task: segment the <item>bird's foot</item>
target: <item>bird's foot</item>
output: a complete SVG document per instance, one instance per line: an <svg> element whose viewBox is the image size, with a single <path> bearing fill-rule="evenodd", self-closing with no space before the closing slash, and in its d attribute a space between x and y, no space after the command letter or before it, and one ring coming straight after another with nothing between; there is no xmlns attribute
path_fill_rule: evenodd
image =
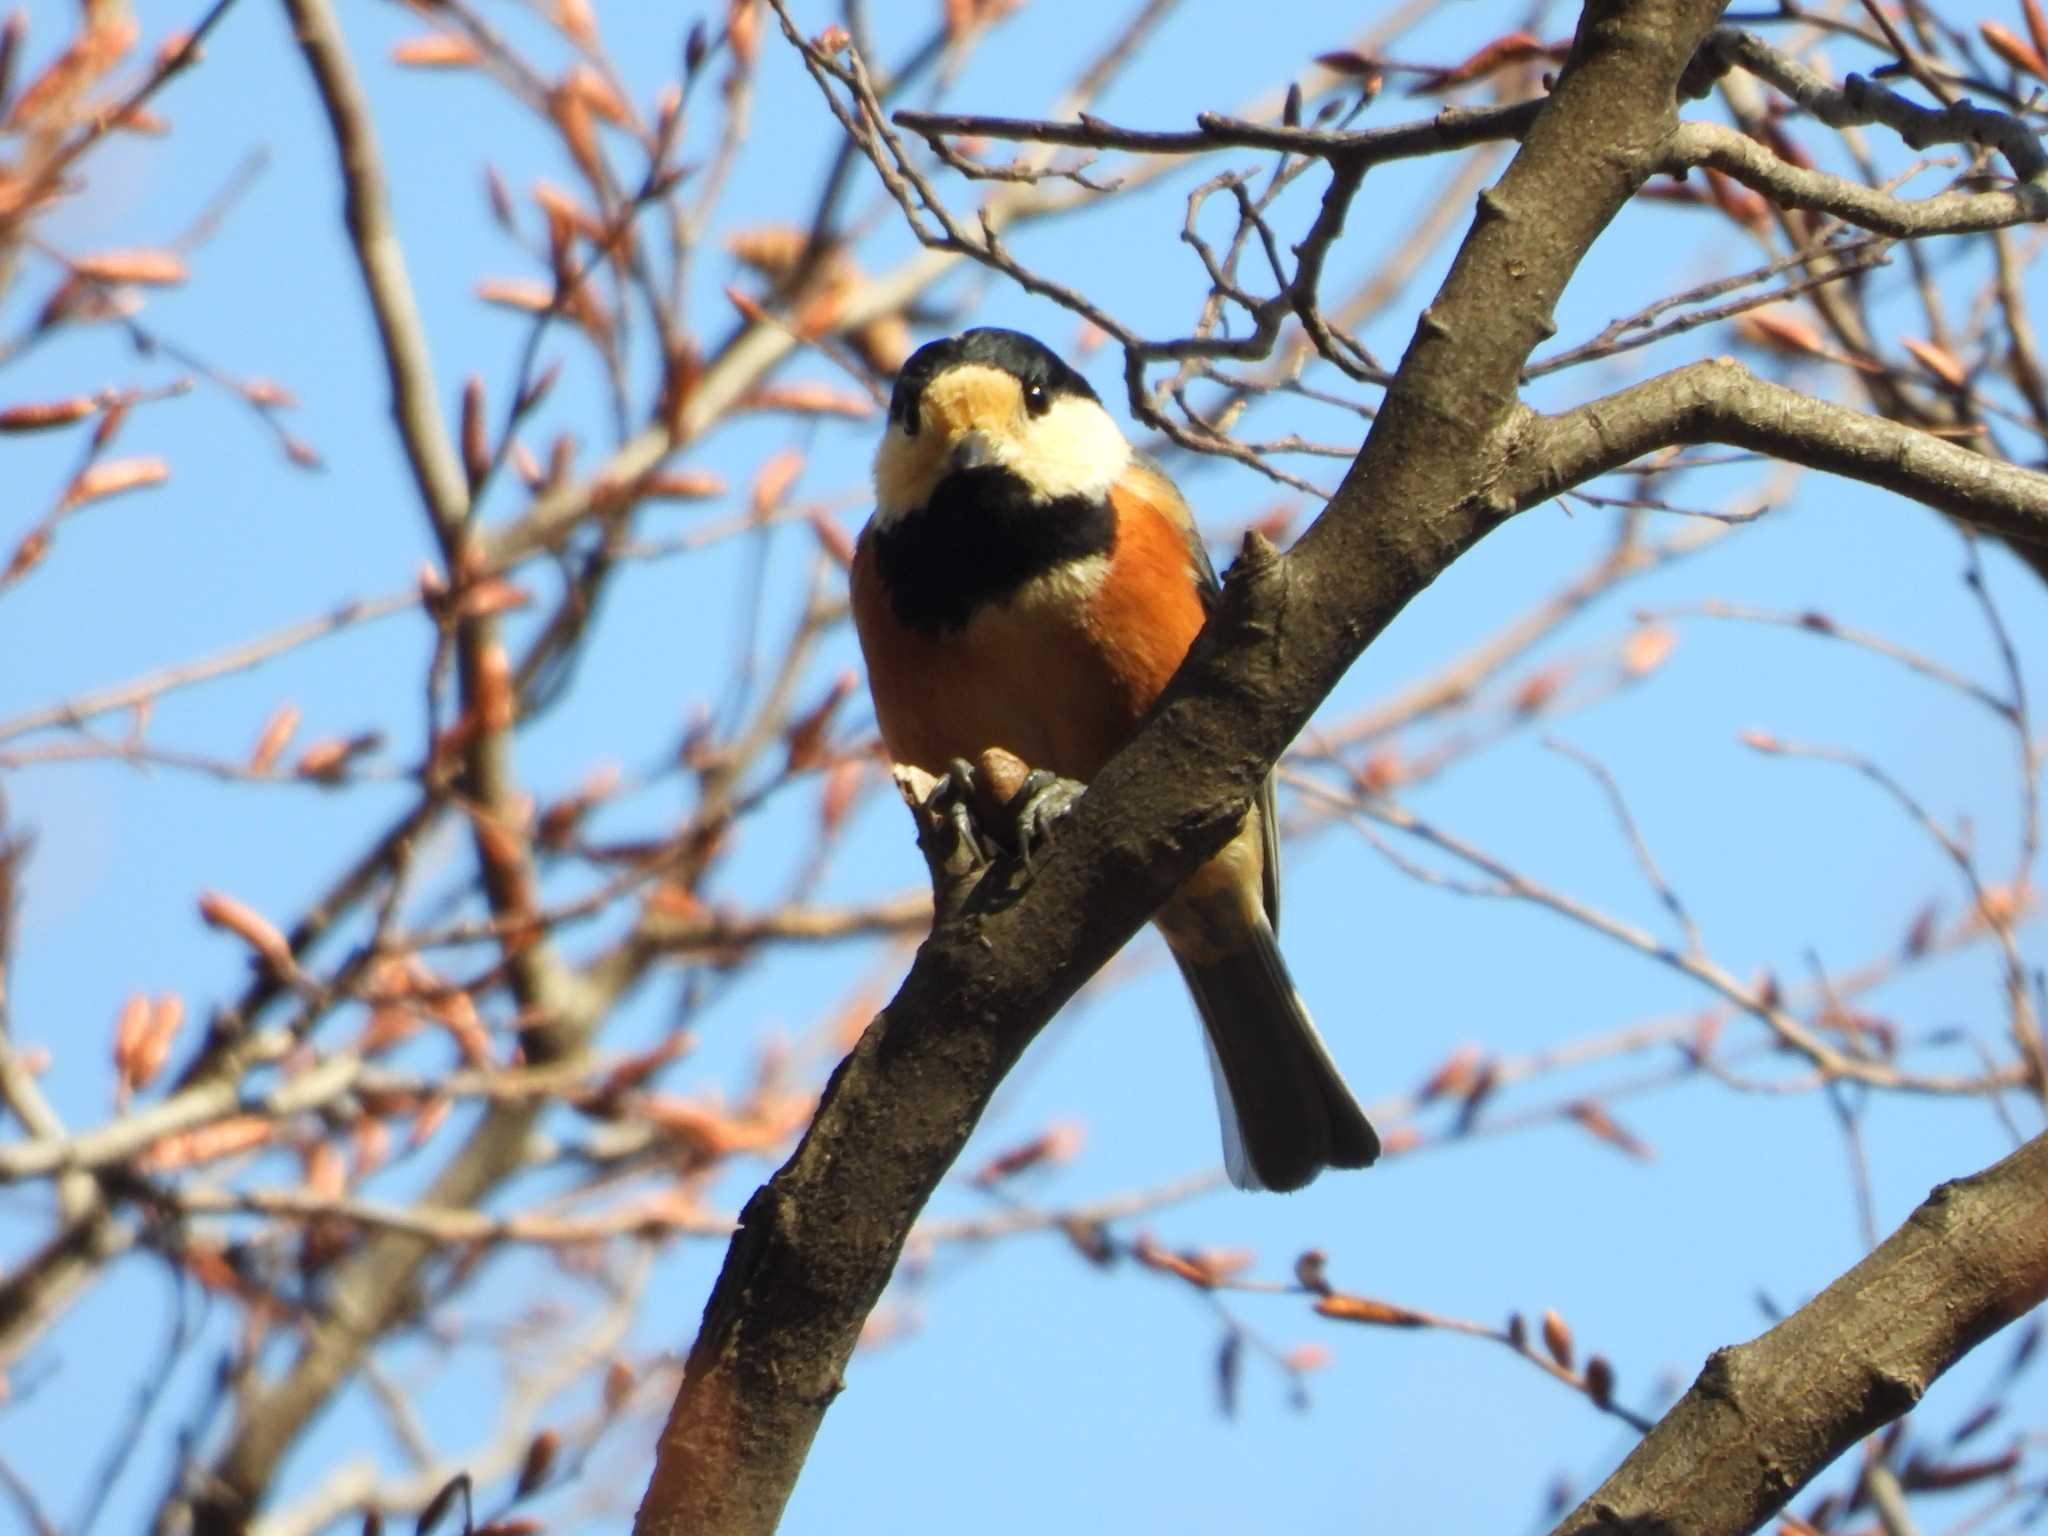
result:
<svg viewBox="0 0 2048 1536"><path fill-rule="evenodd" d="M979 871L999 857L1003 850L982 830L977 813L977 800L986 793L974 766L957 758L942 777L912 765L897 764L892 771L899 791L917 822L919 843L936 882L959 881Z"/></svg>
<svg viewBox="0 0 2048 1536"><path fill-rule="evenodd" d="M955 774L964 769L971 775L975 788L969 799L985 842L993 841L1005 853L1015 855L1026 873L1031 872L1036 858L1050 841L1054 824L1070 810L1086 786L1044 769L1034 769L1007 749L985 748L972 765L954 764Z"/></svg>
<svg viewBox="0 0 2048 1536"><path fill-rule="evenodd" d="M985 823L990 819L985 814L991 802L987 775L967 759L955 758L922 805L927 820L934 826L944 825L957 846L969 851L973 864L982 865L994 862L1005 850Z"/></svg>
<svg viewBox="0 0 2048 1536"><path fill-rule="evenodd" d="M972 762L955 758L942 778L902 764L895 771L900 791L915 813L921 845L937 889L957 897L979 882L979 875L1013 854L1026 875L1051 837L1053 825L1068 811L1086 787L1045 770L1033 770L1009 752L990 747Z"/></svg>
<svg viewBox="0 0 2048 1536"><path fill-rule="evenodd" d="M1005 818L1014 837L1015 850L1027 869L1031 870L1035 854L1050 840L1053 825L1068 813L1086 788L1077 781L1062 778L1048 770L1036 769L1030 771L1004 806Z"/></svg>

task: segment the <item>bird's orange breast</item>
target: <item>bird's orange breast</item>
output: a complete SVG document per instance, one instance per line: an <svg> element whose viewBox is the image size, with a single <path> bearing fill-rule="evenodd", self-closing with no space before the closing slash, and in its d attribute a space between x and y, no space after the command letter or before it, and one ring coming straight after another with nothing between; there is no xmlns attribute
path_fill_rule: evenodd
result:
<svg viewBox="0 0 2048 1536"><path fill-rule="evenodd" d="M1171 515L1121 484L1110 497L1117 513L1115 542L1110 552L1055 566L1003 597L982 603L959 628L914 629L898 619L878 570L871 537L863 535L852 570L852 610L867 661L878 722L891 760L943 774L951 761L1001 746L1032 766L1085 782L1119 748L1177 668L1205 619L1198 555Z"/></svg>

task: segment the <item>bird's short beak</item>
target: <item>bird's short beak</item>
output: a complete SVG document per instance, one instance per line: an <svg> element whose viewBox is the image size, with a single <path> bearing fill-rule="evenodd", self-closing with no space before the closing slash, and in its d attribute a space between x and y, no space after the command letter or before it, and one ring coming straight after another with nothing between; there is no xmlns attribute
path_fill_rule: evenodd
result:
<svg viewBox="0 0 2048 1536"><path fill-rule="evenodd" d="M955 470L968 470L991 466L997 462L993 447L986 435L978 430L969 430L958 438L950 451L949 466Z"/></svg>

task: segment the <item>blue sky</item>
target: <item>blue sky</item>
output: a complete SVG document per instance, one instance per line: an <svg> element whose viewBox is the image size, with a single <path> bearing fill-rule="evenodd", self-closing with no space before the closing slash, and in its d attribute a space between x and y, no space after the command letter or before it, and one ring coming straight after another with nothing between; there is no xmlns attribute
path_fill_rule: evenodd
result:
<svg viewBox="0 0 2048 1536"><path fill-rule="evenodd" d="M1051 1236L940 1251L886 1303L918 1326L855 1359L788 1514L790 1532L1093 1529L1482 1532L1533 1528L1554 1478L1585 1491L1628 1446L1624 1430L1504 1351L1450 1336L1344 1328L1289 1297L1226 1298L1262 1339L1335 1351L1296 1412L1277 1373L1250 1359L1236 1417L1216 1411L1216 1319L1201 1296L1129 1264L1098 1272ZM394 441L360 287L339 237L331 151L278 7L241 0L198 70L162 98L177 133L112 149L47 235L71 253L173 239L252 153L266 160L180 288L151 298L147 320L226 371L275 377L301 401L289 419L327 468L296 471L246 411L208 388L136 415L122 451L164 453L174 481L67 522L44 569L0 600L0 719L409 583L430 546ZM1817 1290L1861 1253L1843 1142L1823 1096L1737 1093L1699 1081L1614 1102L1657 1157L1641 1163L1562 1123L1425 1151L1284 1199L1220 1192L1143 1218L1162 1245L1253 1248L1265 1279L1320 1246L1340 1287L1482 1321L1555 1306L1619 1370L1621 1399L1650 1413L1714 1349ZM1940 852L1869 785L1837 767L1760 758L1737 741L1747 729L1855 750L1885 765L2006 875L2022 797L2011 741L1976 707L1879 659L1791 630L1691 619L1653 680L1551 725L1613 771L1660 862L1732 973L1839 971L1892 947L1931 896L1953 917L1965 901ZM77 764L0 770L11 822L37 834L9 1003L19 1041L53 1051L48 1092L74 1126L110 1112L107 1041L124 996L172 989L199 1008L233 995L245 957L195 918L196 893L219 888L283 919L408 798L402 783L327 791ZM1326 831L1290 854L1284 944L1301 989L1367 1102L1405 1094L1461 1043L1513 1054L1711 1006L1697 985L1543 911L1418 886L1349 831ZM1931 513L1866 489L1809 477L1784 509L1592 608L1533 660L1537 666L1626 636L1637 614L1713 599L1831 615L1999 686L1997 651L1965 584L1962 540ZM418 28L400 7L342 6L373 101L446 402L475 369L500 398L525 330L473 298L478 278L531 273L484 216L481 164L498 164L516 189L569 176L549 141L479 80L390 68L388 46ZM803 526L631 572L600 619L569 699L520 740L519 774L544 802L604 762L650 767L732 676L755 561L768 572L761 634L784 632L814 548ZM1212 1105L1191 1011L1150 935L1129 983L1089 994L1048 1031L997 1103L965 1167L1060 1120L1086 1124L1083 1154L1019 1191L1052 1205L1163 1183L1216 1161ZM160 1265L125 1259L17 1373L0 1449L63 1519L80 1506L119 1408L154 1377L173 1292ZM1418 791L1413 810L1586 901L1668 933L1594 783L1525 730ZM301 740L383 728L393 767L417 751L426 625L408 614L164 702L151 725L157 741L238 757L281 700L305 708ZM1519 518L1427 591L1345 679L1325 718L1338 721L1463 652L1598 558L1616 514L1548 505ZM1189 0L1099 107L1112 120L1163 127L1262 95L1348 35L1330 6ZM1177 240L1184 197L1204 166L1092 218L1020 233L1015 248L1151 335L1183 331L1202 293L1199 264ZM702 1046L664 1085L741 1084L763 1032L812 1030L859 981L893 982L904 956L874 949L778 957L690 1020ZM1654 297L1755 259L1713 218L1658 210L1627 214L1589 260L1558 314L1563 343ZM813 87L770 30L755 122L719 228L805 219L833 130ZM2012 1136L1984 1103L1877 1098L1866 1120L1878 1222L1893 1227L1934 1183L2001 1156ZM980 111L1038 113L1119 19L1114 9L1043 0L1006 25L962 72L948 100ZM794 444L809 454L799 492L856 526L872 425L805 430L758 418L719 433L687 461L744 487L764 454ZM134 1529L158 1497L232 1327L216 1306L177 1367L100 1529ZM503 1388L485 1348L411 1343L392 1358L447 1450L483 1437ZM1983 953L1926 967L1867 1001L1914 1036L1951 1026L1998 1036L1997 971ZM0 404L176 374L106 331L77 334L0 370ZM501 1260L460 1309L470 1326L540 1314L557 1330L593 1315L593 1290L544 1257ZM645 1356L686 1348L722 1247L697 1241L661 1253L631 1340ZM923 877L900 809L871 797L824 887L833 900L907 889ZM1450 167L1428 160L1373 173L1332 277L1367 271ZM592 1477L540 1506L567 1529L624 1530L645 1471L645 1424L605 1444ZM643 101L671 73L693 10L597 0L608 43ZM802 808L749 830L719 877L719 895L744 906L782 891L809 824ZM400 1456L358 1392L307 1435L279 1486L286 1504L342 1455ZM0 446L0 541L41 515L77 443L23 438ZM1070 350L1073 317L971 274L940 290L963 322L1013 324ZM1274 488L1237 468L1176 464L1184 489L1219 531L1272 505ZM2041 584L2000 549L1984 550L1989 585L2028 662L2048 637ZM1400 56L1448 61L1522 18L1481 0L1401 41ZM577 363L558 387L557 416L593 463L608 436L598 379ZM1545 1079L1498 1108L1550 1103L1674 1065L1670 1051ZM679 1013L678 979L644 987L606 1037L621 1049L658 1040ZM43 1190L0 1193L0 1262L47 1231ZM1921 1413L1937 1428L1967 1417L2002 1344L1940 1386ZM1396 357L1442 265L1433 260L1365 335ZM715 249L696 265L691 299L716 337L735 264ZM610 833L658 830L679 810L672 783L608 814ZM887 55L902 54L936 6L875 7ZM1563 405L1628 376L1592 367L1545 383L1531 399ZM1683 500L1710 505L1760 481L1747 467L1688 480ZM41 299L48 270L33 262L0 311L8 335ZM31 0L33 59L69 26L70 6ZM653 510L649 535L679 534L729 507ZM862 259L877 269L911 250L886 217ZM812 691L858 660L844 634L815 663ZM197 8L137 0L148 40ZM940 1191L935 1215L988 1210L965 1184ZM733 1209L767 1168L744 1166L717 1193ZM1083 366L1113 400L1119 360L1098 352ZM420 1171L402 1166L367 1193L401 1199ZM2044 1390L2028 1383L2012 1422L2040 1424ZM1710 328L1666 360L1732 347ZM1431 110L1390 94L1368 122ZM457 868L467 849L446 839L423 854ZM786 376L839 381L809 357Z"/></svg>

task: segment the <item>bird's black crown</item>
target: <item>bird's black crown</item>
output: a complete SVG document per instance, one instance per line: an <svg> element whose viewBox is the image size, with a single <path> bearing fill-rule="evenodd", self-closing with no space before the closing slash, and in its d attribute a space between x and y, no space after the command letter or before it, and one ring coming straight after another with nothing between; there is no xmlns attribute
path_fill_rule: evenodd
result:
<svg viewBox="0 0 2048 1536"><path fill-rule="evenodd" d="M947 369L965 364L979 364L1004 370L1027 387L1037 386L1048 400L1062 396L1097 397L1085 378L1035 338L1017 331L984 326L926 344L907 360L898 374L890 406L890 417L914 436L918 427L916 407L929 383Z"/></svg>

